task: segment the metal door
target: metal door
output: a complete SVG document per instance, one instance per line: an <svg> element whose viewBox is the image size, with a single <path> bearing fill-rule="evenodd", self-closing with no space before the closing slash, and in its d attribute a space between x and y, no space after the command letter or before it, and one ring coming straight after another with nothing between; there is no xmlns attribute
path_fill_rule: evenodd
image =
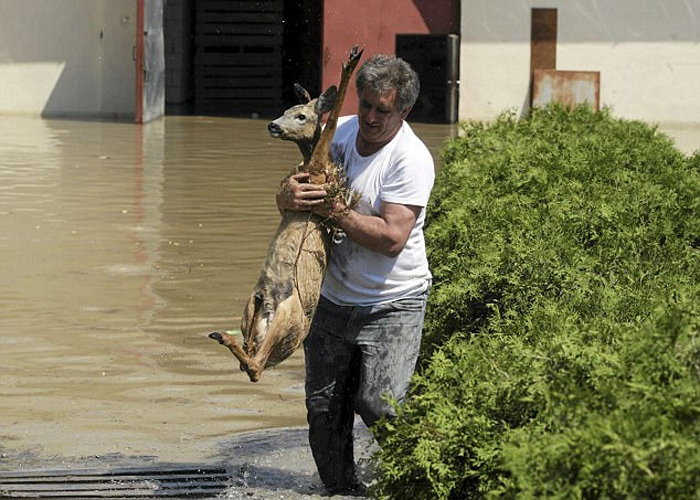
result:
<svg viewBox="0 0 700 500"><path fill-rule="evenodd" d="M195 2L195 105L198 112L221 114L242 114L255 113L272 116L282 111L282 81L283 65L282 48L284 37L284 0L208 1Z"/></svg>
<svg viewBox="0 0 700 500"><path fill-rule="evenodd" d="M145 123L164 115L165 107L165 65L163 23L163 6L164 0L137 0L136 66L136 95L135 118L136 123Z"/></svg>

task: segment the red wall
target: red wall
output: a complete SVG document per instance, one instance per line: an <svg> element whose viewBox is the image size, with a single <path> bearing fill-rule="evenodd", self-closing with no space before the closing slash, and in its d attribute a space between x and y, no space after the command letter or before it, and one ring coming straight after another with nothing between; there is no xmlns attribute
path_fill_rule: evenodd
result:
<svg viewBox="0 0 700 500"><path fill-rule="evenodd" d="M395 34L436 34L459 33L459 0L325 0L323 24L322 86L323 90L339 82L342 62L346 60L350 49L356 44L365 49L361 63L376 53L395 54ZM357 96L353 78L342 109L342 115L357 113Z"/></svg>

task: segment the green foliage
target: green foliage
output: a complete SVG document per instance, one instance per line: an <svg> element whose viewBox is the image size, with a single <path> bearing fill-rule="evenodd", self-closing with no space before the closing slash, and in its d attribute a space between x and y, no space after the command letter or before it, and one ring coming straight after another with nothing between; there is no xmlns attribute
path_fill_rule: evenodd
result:
<svg viewBox="0 0 700 500"><path fill-rule="evenodd" d="M434 284L429 303L423 357L413 392L395 420L384 424L391 429L377 459L383 475L376 492L382 498L441 499L500 498L511 499L700 498L700 153L685 158L669 139L644 123L614 119L608 111L547 107L520 121L506 114L490 125L471 123L464 125L462 135L447 146L429 210L426 232Z"/></svg>

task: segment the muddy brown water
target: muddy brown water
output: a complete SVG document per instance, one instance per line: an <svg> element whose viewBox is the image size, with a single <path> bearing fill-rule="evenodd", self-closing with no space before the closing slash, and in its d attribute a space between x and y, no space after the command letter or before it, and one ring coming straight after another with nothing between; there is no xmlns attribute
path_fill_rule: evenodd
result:
<svg viewBox="0 0 700 500"><path fill-rule="evenodd" d="M198 462L213 456L223 440L254 430L305 426L303 358L300 351L280 366L264 373L261 382L252 385L229 352L205 336L216 329L237 329L243 305L254 284L279 217L273 200L279 181L300 159L295 145L268 138L265 120L171 116L147 125L1 117L0 126L0 446L2 467L35 466L61 458L138 457L171 462ZM443 141L454 133L454 127L442 125L414 125L437 159Z"/></svg>

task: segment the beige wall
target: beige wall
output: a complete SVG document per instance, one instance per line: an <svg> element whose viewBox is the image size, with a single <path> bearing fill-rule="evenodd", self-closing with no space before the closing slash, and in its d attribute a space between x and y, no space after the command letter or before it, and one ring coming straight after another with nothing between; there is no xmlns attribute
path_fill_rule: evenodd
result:
<svg viewBox="0 0 700 500"><path fill-rule="evenodd" d="M681 0L617 0L611 1L581 0L462 0L460 87L460 119L492 119L505 109L513 109L520 114L527 112L529 103L530 21L532 8L558 8L557 70L601 71L601 104L612 107L616 116L653 122L700 123L700 93L697 86L700 79L700 3Z"/></svg>
<svg viewBox="0 0 700 500"><path fill-rule="evenodd" d="M132 57L136 26L136 0L2 0L0 20L0 114L27 114L49 116L88 116L125 117L134 115L134 64Z"/></svg>

